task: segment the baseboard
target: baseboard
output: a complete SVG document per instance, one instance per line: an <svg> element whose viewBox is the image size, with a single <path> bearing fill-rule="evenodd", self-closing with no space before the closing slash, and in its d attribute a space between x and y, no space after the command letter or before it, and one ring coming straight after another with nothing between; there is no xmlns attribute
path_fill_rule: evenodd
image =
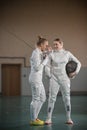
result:
<svg viewBox="0 0 87 130"><path fill-rule="evenodd" d="M0 91L0 96L2 96L2 93Z"/></svg>
<svg viewBox="0 0 87 130"><path fill-rule="evenodd" d="M73 96L87 96L87 91L72 91L71 94Z"/></svg>
<svg viewBox="0 0 87 130"><path fill-rule="evenodd" d="M87 91L71 91L71 96L87 96ZM60 93L59 91L58 96L61 96L61 92Z"/></svg>

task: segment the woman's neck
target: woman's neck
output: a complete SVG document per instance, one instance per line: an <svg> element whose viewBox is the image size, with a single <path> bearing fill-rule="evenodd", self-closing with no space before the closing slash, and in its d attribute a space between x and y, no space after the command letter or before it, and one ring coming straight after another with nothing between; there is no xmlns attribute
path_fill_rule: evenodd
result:
<svg viewBox="0 0 87 130"><path fill-rule="evenodd" d="M36 47L40 50L41 50L41 47L39 46Z"/></svg>

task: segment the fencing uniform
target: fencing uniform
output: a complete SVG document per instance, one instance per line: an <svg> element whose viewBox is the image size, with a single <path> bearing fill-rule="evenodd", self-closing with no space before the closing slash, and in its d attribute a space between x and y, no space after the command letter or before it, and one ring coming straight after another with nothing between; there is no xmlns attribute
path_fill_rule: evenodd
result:
<svg viewBox="0 0 87 130"><path fill-rule="evenodd" d="M51 120L53 110L56 99L59 89L60 89L61 93L62 93L62 97L64 102L66 113L67 120L70 120L71 119L70 115L71 111L70 94L70 78L67 76L65 68L66 64L69 60L74 60L77 64L76 75L79 71L81 66L81 64L75 56L72 56L74 55L70 53L70 52L63 49L62 49L58 51L57 50L52 52L49 57L49 61L45 68L45 72L47 76L48 75L50 79L49 95L48 106L48 112L47 119L50 119Z"/></svg>
<svg viewBox="0 0 87 130"><path fill-rule="evenodd" d="M32 94L32 101L30 105L30 110L31 120L33 120L37 119L39 113L42 106L42 105L46 99L45 91L42 81L43 68L46 64L48 60L48 57L46 57L43 61L43 55L41 50L37 48L33 51L30 61L31 65L31 71L29 77L29 81L31 86Z"/></svg>

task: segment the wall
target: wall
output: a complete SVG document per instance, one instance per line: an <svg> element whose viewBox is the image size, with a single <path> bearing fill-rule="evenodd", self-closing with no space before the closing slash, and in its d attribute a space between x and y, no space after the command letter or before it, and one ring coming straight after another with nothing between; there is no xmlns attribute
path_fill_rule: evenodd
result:
<svg viewBox="0 0 87 130"><path fill-rule="evenodd" d="M71 80L71 92L74 94L87 94L87 77L86 79L87 75L87 69L85 68L81 68L81 69L79 73L75 78ZM30 68L22 68L22 77L21 75L22 79L22 89L21 94L24 95L31 95L31 89L29 83L28 76L29 78ZM49 81L46 77L43 79L45 90L46 90L46 94L48 94Z"/></svg>
<svg viewBox="0 0 87 130"><path fill-rule="evenodd" d="M53 38L60 37L64 42L64 44L65 48L69 50L75 54L80 60L83 66L87 66L87 50L86 52L87 44L86 45L87 37L87 14L86 1L84 0L61 0L63 1L57 0L36 0L38 1L32 0L1 0L0 9L0 19L1 17L0 24L0 56L18 57L19 56L26 57L26 66L29 66L29 58L37 40L37 35L41 35L47 38L52 45Z"/></svg>
<svg viewBox="0 0 87 130"><path fill-rule="evenodd" d="M22 68L21 71L21 95L31 95L31 89L29 83L29 78L30 68Z"/></svg>
<svg viewBox="0 0 87 130"><path fill-rule="evenodd" d="M61 37L64 42L64 47L69 50L80 60L82 64L81 81L82 85L85 85L78 88L77 84L78 80L76 77L74 85L76 87L72 88L77 91L82 90L80 91L85 91L86 89L86 83L87 83L84 79L85 72L87 72L87 43L86 45L87 37L87 4L86 0L61 0L63 1L57 0L1 0L0 3L0 64L5 63L21 63L24 68L22 71L25 72L26 70L30 65L29 60L33 49L37 40L37 36L40 35L44 36L48 39L50 44L52 45L53 39L57 37ZM22 86L22 93L26 94L28 92L23 88L23 84ZM25 85L25 81L21 82ZM25 58L25 61L22 59L21 58ZM20 57L19 61L18 57Z"/></svg>
<svg viewBox="0 0 87 130"><path fill-rule="evenodd" d="M1 91L1 85L2 83L1 80L2 82L1 77L1 63L0 66L0 93Z"/></svg>

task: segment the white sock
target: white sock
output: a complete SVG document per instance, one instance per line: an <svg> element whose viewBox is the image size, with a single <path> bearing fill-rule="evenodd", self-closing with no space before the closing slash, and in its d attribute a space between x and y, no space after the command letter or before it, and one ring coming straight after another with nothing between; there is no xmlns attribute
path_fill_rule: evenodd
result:
<svg viewBox="0 0 87 130"><path fill-rule="evenodd" d="M35 120L37 117L36 111L38 107L38 102L36 101L32 101L30 105L30 114L31 120Z"/></svg>
<svg viewBox="0 0 87 130"><path fill-rule="evenodd" d="M36 116L37 118L40 111L43 104L43 102L39 101L37 107L36 112Z"/></svg>
<svg viewBox="0 0 87 130"><path fill-rule="evenodd" d="M71 105L67 105L66 108L66 115L67 121L71 120Z"/></svg>
<svg viewBox="0 0 87 130"><path fill-rule="evenodd" d="M47 119L52 119L52 114L54 107L54 102L50 102L49 104L48 102L48 106L47 115Z"/></svg>

